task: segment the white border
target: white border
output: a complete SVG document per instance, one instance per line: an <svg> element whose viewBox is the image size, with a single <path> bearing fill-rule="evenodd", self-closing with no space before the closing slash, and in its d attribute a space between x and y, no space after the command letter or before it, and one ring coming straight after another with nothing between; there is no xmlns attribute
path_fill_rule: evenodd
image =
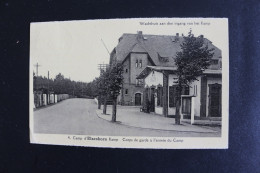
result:
<svg viewBox="0 0 260 173"><path fill-rule="evenodd" d="M29 91L30 95L29 104L30 115L29 119L30 135L30 142L36 144L47 144L62 145L79 146L100 147L123 148L142 148L165 149L228 149L228 133L229 111L229 56L228 33L228 18L140 18L138 19L117 19L101 20L104 21L110 21L123 20L127 23L127 20L146 21L156 21L178 20L182 21L191 20L201 20L215 22L219 22L220 26L218 27L224 27L224 31L220 37L223 37L222 60L222 124L221 137L146 137L112 136L99 136L83 135L44 134L38 134L34 133L33 104L33 65L30 59L30 71L29 75L30 83ZM118 139L118 142L110 141L84 140L86 137L90 137L94 138L97 137L104 138L104 137L108 139L110 137L114 139ZM164 139L169 142L138 142L140 139L151 140L153 141L155 138L159 140L163 140ZM134 141L132 142L121 141L124 139L123 138L131 139ZM73 137L82 138L82 140L73 140ZM181 141L183 142L173 142L173 140ZM219 29L215 27L216 31ZM30 53L30 57L31 59L31 51ZM136 140L138 141L134 142Z"/></svg>

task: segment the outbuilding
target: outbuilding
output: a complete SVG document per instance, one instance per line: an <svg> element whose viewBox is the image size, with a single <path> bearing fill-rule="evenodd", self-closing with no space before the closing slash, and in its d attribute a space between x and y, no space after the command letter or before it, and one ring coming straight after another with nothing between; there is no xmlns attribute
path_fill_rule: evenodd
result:
<svg viewBox="0 0 260 173"><path fill-rule="evenodd" d="M204 71L202 76L198 77L198 80L193 82L190 86L183 89L181 99L181 111L180 109L182 119L191 116L191 113L193 113L196 119L206 119L210 117L221 117L221 107L222 76L222 69L208 69ZM145 88L143 96L144 104L142 105L147 106L149 103L149 112L153 112L157 114L163 115L166 117L176 116L176 92L177 84L176 67L152 66L148 66L138 75L137 79L144 79L144 88Z"/></svg>

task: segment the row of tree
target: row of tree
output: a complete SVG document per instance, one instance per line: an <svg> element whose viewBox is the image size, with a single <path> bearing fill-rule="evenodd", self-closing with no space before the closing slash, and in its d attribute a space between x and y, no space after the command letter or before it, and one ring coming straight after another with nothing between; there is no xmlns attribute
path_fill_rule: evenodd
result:
<svg viewBox="0 0 260 173"><path fill-rule="evenodd" d="M49 79L45 77L39 76L35 76L35 73L34 76L33 84L34 86L34 90L46 89L57 94L68 94L72 96L79 97L94 97L98 94L95 94L95 89L92 83L93 82L89 83L84 82L74 81L68 78L66 78L60 73L53 79Z"/></svg>

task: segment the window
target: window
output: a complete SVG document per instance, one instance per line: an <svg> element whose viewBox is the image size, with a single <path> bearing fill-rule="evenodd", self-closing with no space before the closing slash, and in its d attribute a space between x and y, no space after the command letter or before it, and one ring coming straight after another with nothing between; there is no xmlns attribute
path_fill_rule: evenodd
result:
<svg viewBox="0 0 260 173"><path fill-rule="evenodd" d="M187 87L183 88L182 95L189 95L189 90L190 88L186 86Z"/></svg>
<svg viewBox="0 0 260 173"><path fill-rule="evenodd" d="M139 67L142 68L142 60L140 60L139 63Z"/></svg>
<svg viewBox="0 0 260 173"><path fill-rule="evenodd" d="M211 62L213 65L217 65L218 63L218 59L212 59Z"/></svg>
<svg viewBox="0 0 260 173"><path fill-rule="evenodd" d="M125 89L125 95L128 95L128 89Z"/></svg>
<svg viewBox="0 0 260 173"><path fill-rule="evenodd" d="M128 73L128 69L125 69L125 73Z"/></svg>
<svg viewBox="0 0 260 173"><path fill-rule="evenodd" d="M138 60L136 60L136 69L138 66Z"/></svg>
<svg viewBox="0 0 260 173"><path fill-rule="evenodd" d="M143 80L141 79L136 79L136 86L142 86L143 84Z"/></svg>

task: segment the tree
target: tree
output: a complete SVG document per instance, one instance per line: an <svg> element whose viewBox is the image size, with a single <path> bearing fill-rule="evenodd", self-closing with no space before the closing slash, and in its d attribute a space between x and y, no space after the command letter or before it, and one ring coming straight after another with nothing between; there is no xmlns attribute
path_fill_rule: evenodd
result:
<svg viewBox="0 0 260 173"><path fill-rule="evenodd" d="M204 70L208 68L210 64L210 61L214 54L213 49L209 49L207 44L205 44L203 36L195 37L193 36L191 29L187 36L185 37L183 42L180 46L182 50L181 51L176 53L176 56L175 63L177 67L176 73L177 77L177 81L176 82L178 85L177 89L176 104L176 115L175 122L176 124L180 124L180 108L181 94L183 90L183 87L190 87L190 85L193 81L198 80L197 78L202 75Z"/></svg>
<svg viewBox="0 0 260 173"><path fill-rule="evenodd" d="M122 89L123 77L123 67L122 63L118 62L114 62L109 69L109 87L110 95L113 101L112 114L112 120L110 121L114 122L116 121L117 103L117 98L120 93L121 87Z"/></svg>
<svg viewBox="0 0 260 173"><path fill-rule="evenodd" d="M98 103L98 108L99 110L101 106L101 102L103 102L103 114L106 114L107 106L107 100L109 96L110 92L109 88L110 78L109 80L110 74L109 69L105 70L107 71L104 70L102 71L97 83L98 83L98 93L99 97L98 99L99 105Z"/></svg>

